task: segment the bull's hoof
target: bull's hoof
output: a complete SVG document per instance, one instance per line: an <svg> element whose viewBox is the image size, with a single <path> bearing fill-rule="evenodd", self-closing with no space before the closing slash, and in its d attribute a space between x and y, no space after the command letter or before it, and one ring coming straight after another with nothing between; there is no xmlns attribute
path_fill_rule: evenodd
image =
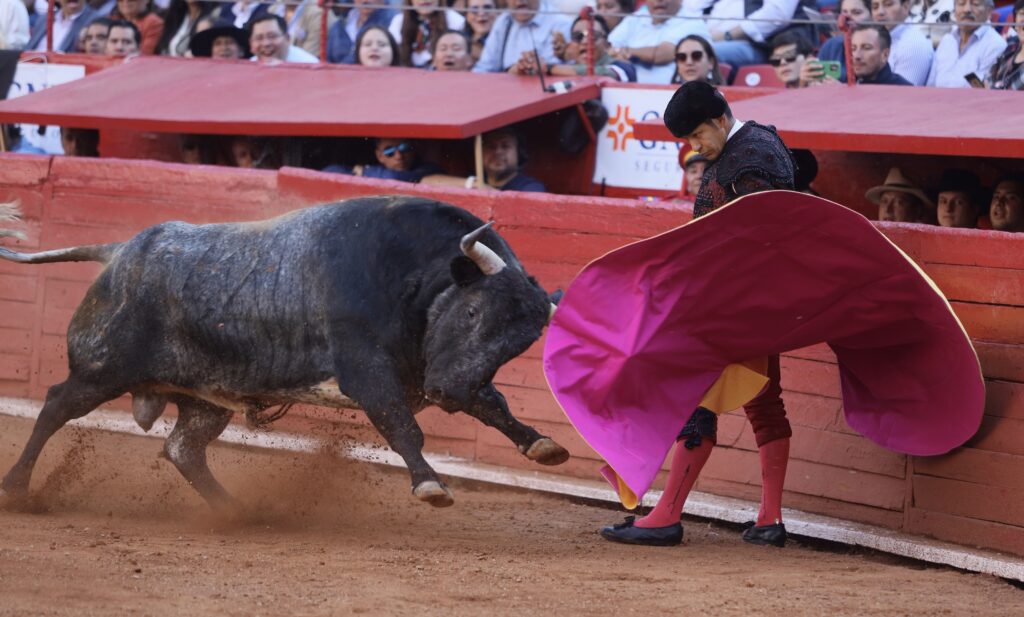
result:
<svg viewBox="0 0 1024 617"><path fill-rule="evenodd" d="M415 497L422 501L426 501L435 507L447 507L454 504L454 499L452 493L442 483L435 481L423 481L412 490Z"/></svg>
<svg viewBox="0 0 1024 617"><path fill-rule="evenodd" d="M524 453L527 458L543 465L558 465L567 461L570 457L569 452L550 438L546 437L542 437L531 445Z"/></svg>

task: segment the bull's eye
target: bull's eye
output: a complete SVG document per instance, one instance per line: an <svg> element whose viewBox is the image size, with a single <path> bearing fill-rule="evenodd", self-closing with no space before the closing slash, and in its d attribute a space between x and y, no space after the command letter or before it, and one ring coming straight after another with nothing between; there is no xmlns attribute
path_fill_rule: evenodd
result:
<svg viewBox="0 0 1024 617"><path fill-rule="evenodd" d="M477 315L477 311L473 308L469 308L468 310L467 308L467 314L469 318L474 319L475 319Z"/></svg>

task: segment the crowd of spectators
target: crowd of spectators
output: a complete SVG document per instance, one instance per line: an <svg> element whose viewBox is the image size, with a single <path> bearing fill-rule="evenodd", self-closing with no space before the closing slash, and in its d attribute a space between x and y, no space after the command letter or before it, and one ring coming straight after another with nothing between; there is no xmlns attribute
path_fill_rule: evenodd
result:
<svg viewBox="0 0 1024 617"><path fill-rule="evenodd" d="M317 62L322 54L328 62L376 67L409 67L438 71L502 72L570 77L586 74L591 63L596 74L624 82L667 84L699 80L724 86L742 65L769 64L786 88L824 87L847 80L847 70L858 83L1024 90L1024 0L1014 3L1010 26L998 31L989 22L994 0L638 0L436 0L352 0L345 6L311 0L238 1L186 0L59 0L52 27L54 50L123 57L152 54L268 62ZM910 184L897 168L884 183L866 196L879 206L879 219L959 226L1019 230L1021 180L1008 177L993 187L991 200L982 199L980 183L968 172L949 171L933 199ZM413 141L376 140L371 165L333 165L332 171L374 177L500 188L540 186L519 173L525 154L521 135L511 131L487 138L493 152L503 140L517 144L510 156L490 155L491 161L515 159L509 169L488 168L483 179L448 176L419 158ZM0 48L46 50L46 0L0 0ZM260 143L238 138L217 160L231 164L258 164ZM695 155L684 164L688 183L698 182L705 160ZM814 8L842 16L849 28L844 36ZM67 144L77 151L90 151L73 132ZM592 21L579 16L584 3L594 8ZM322 40L323 19L327 19L326 38Z"/></svg>
<svg viewBox="0 0 1024 617"><path fill-rule="evenodd" d="M891 168L883 183L868 190L865 197L878 206L878 220L886 221L937 225L954 228L978 228L1012 232L1024 232L1024 176L1006 175L998 178L990 190L985 188L976 174L960 169L949 169L943 173L934 191L934 199L910 179L898 168Z"/></svg>
<svg viewBox="0 0 1024 617"><path fill-rule="evenodd" d="M259 61L314 62L322 55L331 63L526 74L539 72L567 76L583 73L588 60L580 51L592 49L599 74L619 80L666 84L697 80L726 85L741 66L770 63L787 87L812 87L845 81L850 67L859 83L1024 90L1024 0L1014 3L1011 26L998 31L989 23L994 0L727 0L638 0L548 0L351 0L344 6L328 3L326 41L321 41L323 11L318 0L274 0L271 4L247 0L60 0L53 24L53 48L58 51L114 55L157 54L176 56L253 57ZM46 50L46 0L0 0L0 48ZM845 36L814 8L830 10L850 23L851 66L846 67ZM585 44L589 27L577 28L579 9L587 3L595 9L595 47ZM238 49L219 53L202 32L213 28ZM119 28L116 45L111 42L110 29ZM439 44L446 60L434 61Z"/></svg>

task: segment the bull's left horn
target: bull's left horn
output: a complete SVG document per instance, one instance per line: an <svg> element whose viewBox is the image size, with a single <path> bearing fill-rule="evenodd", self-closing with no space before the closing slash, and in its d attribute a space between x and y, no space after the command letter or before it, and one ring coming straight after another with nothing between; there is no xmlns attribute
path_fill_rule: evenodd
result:
<svg viewBox="0 0 1024 617"><path fill-rule="evenodd" d="M463 254L472 259L485 275L497 274L507 266L504 260L488 247L477 241L486 230L490 228L493 222L489 222L462 237L460 244Z"/></svg>
<svg viewBox="0 0 1024 617"><path fill-rule="evenodd" d="M554 316L557 309L557 305L553 303L549 303L549 311L547 323L550 324L550 323Z"/></svg>

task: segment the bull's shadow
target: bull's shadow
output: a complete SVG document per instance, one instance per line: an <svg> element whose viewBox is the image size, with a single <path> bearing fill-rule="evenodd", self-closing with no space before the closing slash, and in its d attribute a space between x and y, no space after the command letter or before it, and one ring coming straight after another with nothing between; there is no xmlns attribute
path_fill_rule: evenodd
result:
<svg viewBox="0 0 1024 617"><path fill-rule="evenodd" d="M178 405L179 415L163 452L194 488L215 508L233 508L232 500L207 467L206 450L239 411L255 422L268 421L267 410L301 402L334 407L358 406L408 466L415 496L436 506L452 505L453 495L421 455L424 438L413 414L433 403L450 412L462 411L501 431L530 459L549 466L569 459L566 449L514 418L492 380L498 368L527 349L541 334L555 306L494 229L463 209L435 201L408 197L373 197L317 206L261 222L202 225L170 222L150 227L124 243L75 247L27 254L0 247L0 259L31 264L92 260L106 265L73 315L68 333L69 378L51 388L22 455L2 481L0 504L25 498L34 465L47 440L69 420L86 415L103 403L131 392L135 421L148 431L170 401ZM0 204L0 220L17 218L16 207ZM0 239L15 232L0 230Z"/></svg>

